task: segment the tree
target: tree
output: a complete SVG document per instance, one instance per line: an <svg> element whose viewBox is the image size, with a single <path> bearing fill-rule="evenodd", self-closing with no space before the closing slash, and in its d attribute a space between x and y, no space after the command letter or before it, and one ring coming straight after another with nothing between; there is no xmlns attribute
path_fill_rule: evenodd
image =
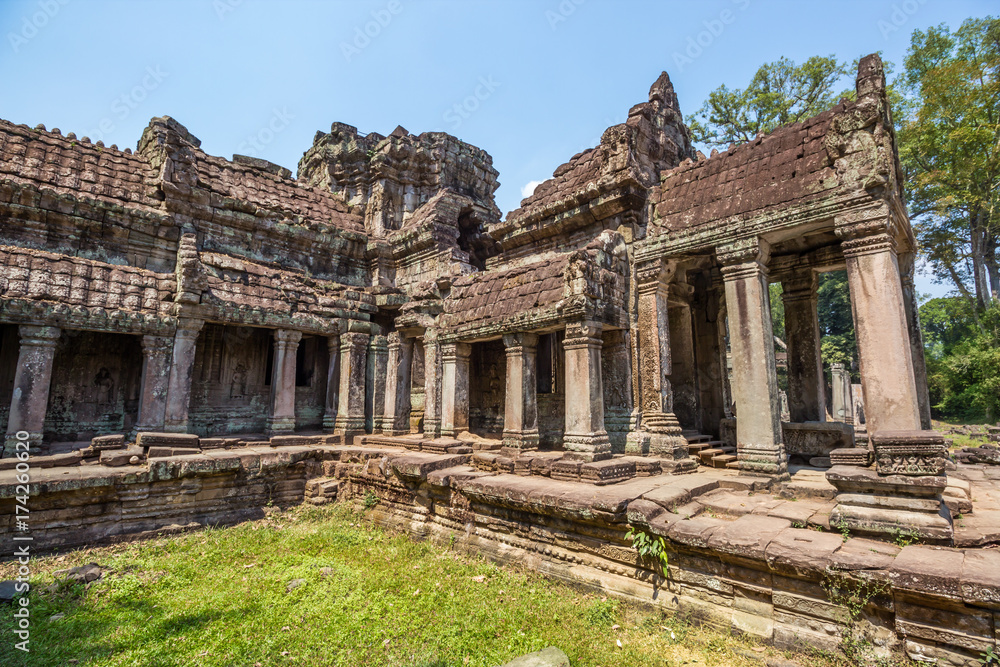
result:
<svg viewBox="0 0 1000 667"><path fill-rule="evenodd" d="M971 422L992 421L1000 417L1000 305L995 305L976 315L973 303L962 296L931 300L920 307L921 324L927 347L927 364L928 386L933 412L940 418Z"/></svg>
<svg viewBox="0 0 1000 667"><path fill-rule="evenodd" d="M922 251L938 281L951 282L959 293L982 310L992 301L1000 301L1000 271L997 254L1000 243L1000 211L997 207L1000 184L1000 20L989 17L966 20L953 35L946 25L914 31L904 70L894 84L903 97L896 109L900 158L905 174L908 205Z"/></svg>
<svg viewBox="0 0 1000 667"><path fill-rule="evenodd" d="M850 370L854 381L860 381L857 362L858 354L848 282L846 271L820 273L817 293L818 301L818 316L821 339L821 355L826 368L835 363L840 363Z"/></svg>
<svg viewBox="0 0 1000 667"><path fill-rule="evenodd" d="M783 125L800 121L822 112L835 104L838 96L834 91L838 82L847 72L845 65L832 55L827 57L813 56L798 66L787 57L761 66L746 89L730 89L724 85L711 92L708 99L694 115L689 125L694 141L712 146L726 146L731 143L743 143L754 139L758 133L767 133Z"/></svg>

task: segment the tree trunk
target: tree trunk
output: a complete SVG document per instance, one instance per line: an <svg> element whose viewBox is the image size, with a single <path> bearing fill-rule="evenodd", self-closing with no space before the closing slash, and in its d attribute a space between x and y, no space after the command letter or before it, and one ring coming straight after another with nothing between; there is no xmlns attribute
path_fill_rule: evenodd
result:
<svg viewBox="0 0 1000 667"><path fill-rule="evenodd" d="M988 235L987 246L984 261L989 279L990 289L993 304L1000 303L1000 262L997 255L1000 244L1000 240L994 231Z"/></svg>
<svg viewBox="0 0 1000 667"><path fill-rule="evenodd" d="M985 260L986 256L986 230L984 213L979 208L974 208L970 213L970 252L972 264L972 276L977 308L981 310L986 307L990 299L990 291Z"/></svg>

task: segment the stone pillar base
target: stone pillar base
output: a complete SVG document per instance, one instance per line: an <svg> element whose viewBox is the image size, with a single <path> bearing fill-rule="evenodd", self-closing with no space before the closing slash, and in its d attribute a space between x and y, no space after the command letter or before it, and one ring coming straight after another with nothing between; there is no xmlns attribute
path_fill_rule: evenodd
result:
<svg viewBox="0 0 1000 667"><path fill-rule="evenodd" d="M364 417L338 417L335 423L333 433L342 436L345 444L350 444L355 436L366 435Z"/></svg>
<svg viewBox="0 0 1000 667"><path fill-rule="evenodd" d="M325 432L332 433L336 428L336 414L325 414L323 420L323 429Z"/></svg>
<svg viewBox="0 0 1000 667"><path fill-rule="evenodd" d="M943 436L933 431L883 431L872 436L877 468L836 465L827 472L827 480L836 487L838 504L831 513L830 524L859 534L884 536L889 538L909 537L940 542L951 542L954 532L951 513L943 501L943 493L947 485L945 470L947 452ZM861 458L856 455L846 457L853 451L841 449L834 458L841 461Z"/></svg>
<svg viewBox="0 0 1000 667"><path fill-rule="evenodd" d="M6 434L3 450L0 457L5 458L16 457L17 453L24 451L23 447L19 450L17 447L18 443L24 442L28 442L28 453L33 456L43 455L47 453L47 448L43 447L43 433L38 433L28 432L28 437L26 441L17 438L15 433Z"/></svg>
<svg viewBox="0 0 1000 667"><path fill-rule="evenodd" d="M269 418L267 424L267 433L269 436L280 435L286 435L294 433L295 429L295 421L294 417L280 417L278 418Z"/></svg>
<svg viewBox="0 0 1000 667"><path fill-rule="evenodd" d="M633 430L626 435L625 454L631 456L648 456L650 452L650 434L644 431Z"/></svg>
<svg viewBox="0 0 1000 667"><path fill-rule="evenodd" d="M945 475L931 476L881 475L872 469L846 466L835 466L827 471L827 479L838 489L837 504L830 517L831 526L848 529L853 534L880 536L890 539L912 537L927 540L946 542L951 540L954 532L950 512L943 502L942 494L948 483Z"/></svg>
<svg viewBox="0 0 1000 667"><path fill-rule="evenodd" d="M537 429L522 431L503 431L503 446L501 450L502 455L511 458L517 458L519 454L531 451L537 450L539 442L539 435Z"/></svg>
<svg viewBox="0 0 1000 667"><path fill-rule="evenodd" d="M777 481L786 480L790 478L787 467L787 458L783 445L771 446L761 446L738 444L737 459L739 466L740 473L746 475L766 475Z"/></svg>
<svg viewBox="0 0 1000 667"><path fill-rule="evenodd" d="M441 427L441 419L427 418L425 412L425 417L423 423L422 434L430 438L434 438L439 436L442 434Z"/></svg>
<svg viewBox="0 0 1000 667"><path fill-rule="evenodd" d="M687 449L687 440L679 432L675 434L671 433L664 433L654 432L649 434L650 443L649 448L650 455L663 459L681 460L689 457L689 453Z"/></svg>
<svg viewBox="0 0 1000 667"><path fill-rule="evenodd" d="M594 433L576 434L566 433L563 438L563 442L566 452L563 459L590 462L606 460L612 458L610 439L605 431L599 431Z"/></svg>
<svg viewBox="0 0 1000 667"><path fill-rule="evenodd" d="M168 420L164 423L163 432L174 433L187 433L187 421L180 422Z"/></svg>

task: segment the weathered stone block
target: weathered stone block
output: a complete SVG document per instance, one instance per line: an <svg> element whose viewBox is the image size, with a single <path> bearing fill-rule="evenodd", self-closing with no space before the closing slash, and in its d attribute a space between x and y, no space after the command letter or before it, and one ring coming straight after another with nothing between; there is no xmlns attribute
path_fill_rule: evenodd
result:
<svg viewBox="0 0 1000 667"><path fill-rule="evenodd" d="M136 444L142 447L162 447L177 448L196 449L200 447L200 440L197 435L182 433L172 433L142 432L137 435Z"/></svg>
<svg viewBox="0 0 1000 667"><path fill-rule="evenodd" d="M833 467L841 465L845 466L866 467L870 465L871 461L871 453L867 448L857 447L849 447L845 448L839 448L830 452L830 461Z"/></svg>
<svg viewBox="0 0 1000 667"><path fill-rule="evenodd" d="M882 431L871 436L878 473L884 475L930 476L943 475L945 471L946 449L943 436L935 431Z"/></svg>
<svg viewBox="0 0 1000 667"><path fill-rule="evenodd" d="M135 445L124 449L106 450L101 452L100 457L100 464L113 467L122 466L130 464L133 457L137 457L137 464L145 459L145 450L139 446Z"/></svg>
<svg viewBox="0 0 1000 667"><path fill-rule="evenodd" d="M154 446L145 451L148 459L173 457L178 456L189 456L202 454L199 449L182 448L159 446Z"/></svg>
<svg viewBox="0 0 1000 667"><path fill-rule="evenodd" d="M97 436L91 440L91 447L93 451L98 452L109 449L116 449L124 447L126 443L126 435L116 434L112 435Z"/></svg>

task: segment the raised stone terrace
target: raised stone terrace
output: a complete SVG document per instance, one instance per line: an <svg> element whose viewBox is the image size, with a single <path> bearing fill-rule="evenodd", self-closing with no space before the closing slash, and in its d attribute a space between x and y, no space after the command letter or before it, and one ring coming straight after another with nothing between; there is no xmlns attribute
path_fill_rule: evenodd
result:
<svg viewBox="0 0 1000 667"><path fill-rule="evenodd" d="M296 173L258 158L209 156L188 128L170 117L152 119L132 152L60 131L0 122L0 417L6 440L0 464L0 537L17 530L15 505L30 503L37 549L52 550L245 519L268 505L364 499L377 521L618 595L673 609L781 643L834 647L846 633L862 630L882 652L898 647L916 659L971 666L998 640L1000 622L1000 502L993 444L952 457L941 434L933 433L913 275L916 241L908 219L882 62L873 54L860 60L853 97L816 116L706 157L694 150L667 73L592 148L571 158L505 217L494 202L499 176L487 151L440 132L372 134L336 121L307 147ZM858 346L860 386L856 392L844 367L833 367L829 402L817 314L818 274L846 269ZM778 390L769 284L781 283L786 327L787 415ZM663 539L670 561L665 569L640 558L626 535L632 529Z"/></svg>

